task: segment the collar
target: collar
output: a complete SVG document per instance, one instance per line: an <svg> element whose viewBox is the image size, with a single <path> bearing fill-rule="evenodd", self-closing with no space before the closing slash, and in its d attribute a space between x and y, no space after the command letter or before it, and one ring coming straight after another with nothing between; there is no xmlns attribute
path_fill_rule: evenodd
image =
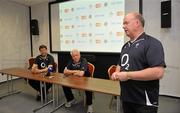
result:
<svg viewBox="0 0 180 113"><path fill-rule="evenodd" d="M48 58L48 54L45 56L40 55L40 58L43 59L47 59Z"/></svg>
<svg viewBox="0 0 180 113"><path fill-rule="evenodd" d="M129 42L133 43L138 40L142 38L143 38L143 37L145 34L145 32L143 32L134 40Z"/></svg>
<svg viewBox="0 0 180 113"><path fill-rule="evenodd" d="M82 59L80 56L80 60L78 62L74 62L72 59L73 64L77 64L81 63Z"/></svg>
<svg viewBox="0 0 180 113"><path fill-rule="evenodd" d="M144 39L144 37L146 34L144 31L137 39L131 42L132 41L128 41L128 43L129 47L135 43L141 41L145 40Z"/></svg>

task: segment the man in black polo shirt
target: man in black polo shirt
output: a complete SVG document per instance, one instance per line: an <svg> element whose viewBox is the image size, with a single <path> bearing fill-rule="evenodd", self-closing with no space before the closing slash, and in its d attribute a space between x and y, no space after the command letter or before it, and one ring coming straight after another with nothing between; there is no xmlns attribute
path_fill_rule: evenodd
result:
<svg viewBox="0 0 180 113"><path fill-rule="evenodd" d="M48 68L52 67L53 69L54 59L52 55L51 57L51 55L47 53L47 47L44 45L40 45L42 46L39 46L40 55L38 55L35 59L35 61L33 65L31 70L33 74L34 73L46 73L48 72ZM40 94L40 82L38 81L33 80L29 80L29 84L36 90L38 91L38 94L36 100L39 101L41 99ZM51 84L46 83L46 90L47 90L46 92L48 93L49 88L53 85ZM44 91L43 94L44 95ZM44 98L44 96L42 97Z"/></svg>
<svg viewBox="0 0 180 113"><path fill-rule="evenodd" d="M64 70L64 74L70 76L75 76L84 77L82 76L90 77L90 73L88 67L88 63L86 59L81 57L80 53L77 49L73 49L71 52L71 56L72 58L67 65ZM67 101L65 104L65 107L71 107L72 105L77 103L77 101L75 99L71 90L71 88L63 86L63 90ZM88 91L85 91L86 95L86 104L88 107L87 113L91 113L93 112L92 101L92 92Z"/></svg>
<svg viewBox="0 0 180 113"><path fill-rule="evenodd" d="M148 35L144 32L144 20L140 13L133 12L126 15L124 19L123 26L124 30L126 34L130 39L122 48L120 57L119 62L117 66L116 73L115 71L112 75L112 79L116 80L120 80L121 92L121 96L124 113L157 113L158 109L158 105L159 85L159 79L163 78L164 70L166 66L164 59L164 51L161 42L154 38Z"/></svg>

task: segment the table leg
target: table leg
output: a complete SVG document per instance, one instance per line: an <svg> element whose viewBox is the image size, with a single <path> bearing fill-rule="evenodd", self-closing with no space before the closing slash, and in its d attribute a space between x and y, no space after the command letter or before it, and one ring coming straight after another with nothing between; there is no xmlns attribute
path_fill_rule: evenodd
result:
<svg viewBox="0 0 180 113"><path fill-rule="evenodd" d="M117 113L120 113L120 98L121 97L117 96Z"/></svg>
<svg viewBox="0 0 180 113"><path fill-rule="evenodd" d="M56 97L56 104L58 107L59 103L59 86L57 84L57 88Z"/></svg>
<svg viewBox="0 0 180 113"><path fill-rule="evenodd" d="M53 110L49 113L53 113L63 106L65 103L64 101L63 103L62 103Z"/></svg>
<svg viewBox="0 0 180 113"><path fill-rule="evenodd" d="M48 105L54 101L52 100L50 100L50 101L37 108L33 110L34 113L38 111Z"/></svg>
<svg viewBox="0 0 180 113"><path fill-rule="evenodd" d="M53 92L52 97L53 103L53 107L55 107L55 84L52 84L52 94Z"/></svg>
<svg viewBox="0 0 180 113"><path fill-rule="evenodd" d="M43 85L41 80L40 83L40 90L41 100L42 105L43 103Z"/></svg>
<svg viewBox="0 0 180 113"><path fill-rule="evenodd" d="M65 103L66 102L64 102L59 105L59 101L58 103L59 99L59 85L57 85L57 89L56 92L57 90L56 95L56 99L55 98L54 96L54 100L56 100L56 102L57 107L50 112L51 113L53 113L63 106ZM55 89L54 90L55 92Z"/></svg>
<svg viewBox="0 0 180 113"><path fill-rule="evenodd" d="M10 82L11 80L11 91L14 91L14 87L12 78L12 74L10 77L11 77Z"/></svg>
<svg viewBox="0 0 180 113"><path fill-rule="evenodd" d="M52 94L53 92L52 96L53 94L53 96L51 100L47 102L45 100L45 104L44 104L41 106L33 110L34 113L38 111L48 105L53 102L53 105L55 105L54 101L55 101L54 97L55 98L54 94L55 96L54 92L54 88L55 90L54 85L55 84L52 84L53 90ZM42 98L43 94L42 93L43 92L42 88L43 90L42 83L40 80L41 91L41 99L44 99ZM45 98L46 100L46 86L44 81L43 85L44 85Z"/></svg>
<svg viewBox="0 0 180 113"><path fill-rule="evenodd" d="M46 100L44 100L46 104L47 100L47 95L46 88L46 84L47 83L43 82L44 88L44 95L42 96L46 96L43 98Z"/></svg>
<svg viewBox="0 0 180 113"><path fill-rule="evenodd" d="M8 90L8 94L10 92L9 81L9 75L7 75L7 82Z"/></svg>
<svg viewBox="0 0 180 113"><path fill-rule="evenodd" d="M15 91L14 88L13 82L12 75L7 75L7 82L6 80L7 84L8 90L3 96L0 96L0 100L1 99L3 98L11 95L20 93L22 91ZM11 79L9 81L9 76L11 76ZM11 89L10 86L10 81L11 83Z"/></svg>

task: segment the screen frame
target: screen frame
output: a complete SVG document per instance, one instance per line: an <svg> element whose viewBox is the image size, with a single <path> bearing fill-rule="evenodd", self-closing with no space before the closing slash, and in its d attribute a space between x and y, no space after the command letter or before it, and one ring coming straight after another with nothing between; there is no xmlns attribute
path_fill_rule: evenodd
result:
<svg viewBox="0 0 180 113"><path fill-rule="evenodd" d="M50 52L53 53L59 53L66 54L71 52L69 51L54 51L52 48L52 35L51 20L51 6L54 4L66 2L71 1L75 1L73 0L64 0L60 1L61 0L57 1L49 2L48 7L49 14L48 12L49 16L49 38ZM121 47L119 52L96 52L90 51L86 52L84 51L80 51L81 53L86 54L98 54L103 55L101 54L112 55L119 55L121 53L121 49L122 49ZM126 43L125 39L124 41L124 45Z"/></svg>

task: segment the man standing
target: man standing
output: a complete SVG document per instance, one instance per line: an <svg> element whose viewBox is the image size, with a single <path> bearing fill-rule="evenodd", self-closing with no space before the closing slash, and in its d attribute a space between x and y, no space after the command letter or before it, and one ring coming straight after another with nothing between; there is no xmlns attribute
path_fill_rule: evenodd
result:
<svg viewBox="0 0 180 113"><path fill-rule="evenodd" d="M39 55L35 58L35 62L34 63L31 70L33 74L34 73L46 73L48 72L48 68L52 67L50 68L52 68L54 63L54 59L52 55L51 57L51 55L47 53L47 47L44 45L40 45L39 47L40 55ZM40 94L40 82L38 81L33 80L29 80L29 84L36 90L38 91L38 94L36 100L39 101L41 99ZM49 89L52 85L53 84L46 83L46 89L47 91L46 90L47 94ZM43 96L44 94L44 89L43 91ZM43 97L44 99L44 96Z"/></svg>
<svg viewBox="0 0 180 113"><path fill-rule="evenodd" d="M126 34L130 39L123 47L121 51L120 60L119 58L119 63L117 66L116 73L115 71L112 75L112 79L114 80L118 80L120 81L121 91L122 107L123 106L124 113L157 113L158 109L159 84L159 79L163 78L164 70L166 66L164 59L164 52L161 42L156 39L148 35L144 32L144 19L141 14L137 13L138 12L134 12L126 15L123 22L123 28Z"/></svg>
<svg viewBox="0 0 180 113"><path fill-rule="evenodd" d="M80 53L77 49L73 49L70 54L71 54L72 59L69 62L67 66L64 70L64 74L70 76L75 76L84 77L82 76L90 77L90 73L88 67L88 63L86 59L81 57ZM63 90L67 101L65 104L65 107L71 107L72 105L77 103L77 101L75 99L71 90L71 88L63 86ZM93 112L92 101L92 92L88 91L85 91L86 95L86 104L88 107L87 113L91 113Z"/></svg>

